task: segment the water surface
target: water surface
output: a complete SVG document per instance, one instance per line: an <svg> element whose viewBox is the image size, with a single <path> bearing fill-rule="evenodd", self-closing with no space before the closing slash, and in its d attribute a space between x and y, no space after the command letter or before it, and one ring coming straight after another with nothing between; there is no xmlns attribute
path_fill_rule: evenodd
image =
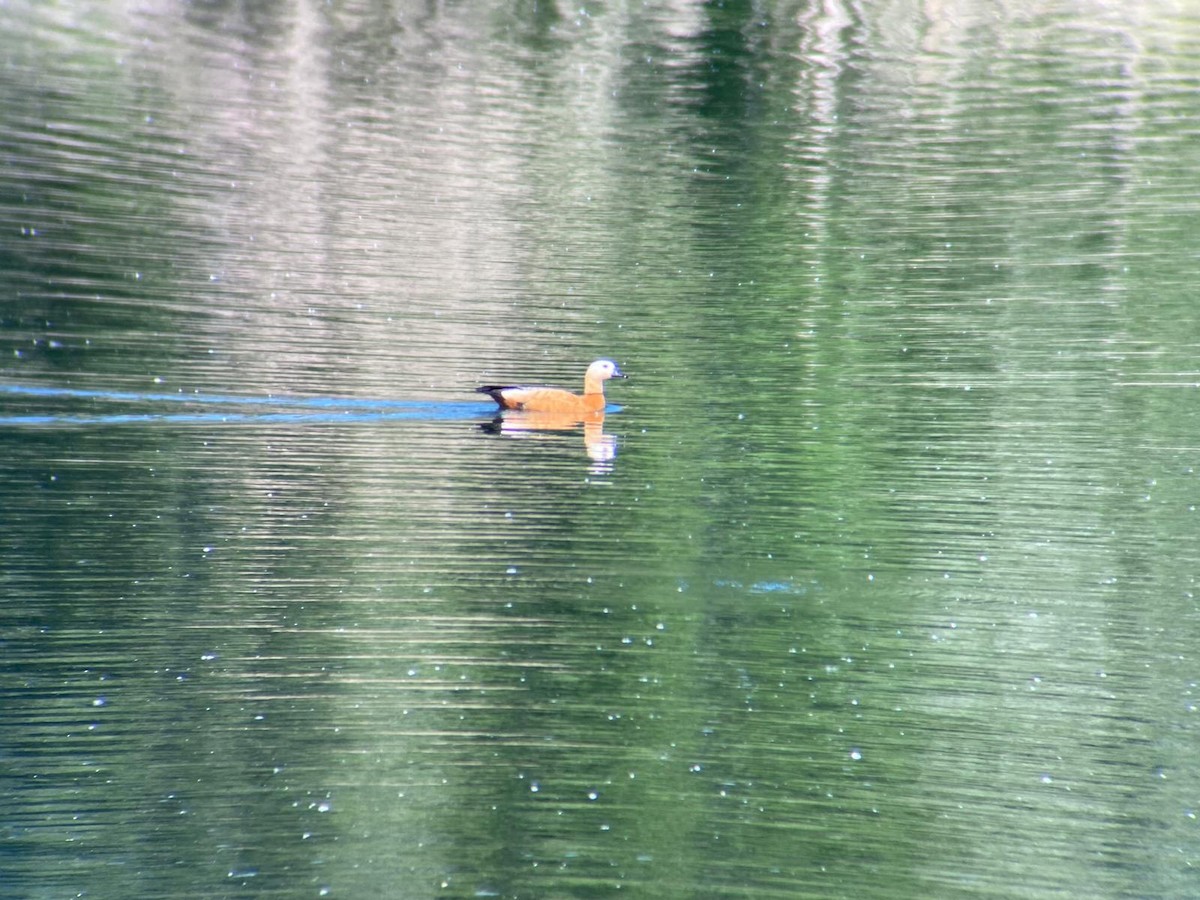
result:
<svg viewBox="0 0 1200 900"><path fill-rule="evenodd" d="M103 4L9 4L0 15L0 293L0 700L0 882L10 896L683 897L1191 896L1197 892L1197 537L1198 321L1193 302L1199 60L1188 6L1015 3L978 7L860 4L517 5ZM535 380L573 386L598 355L628 370L599 429L498 420L475 384Z"/></svg>

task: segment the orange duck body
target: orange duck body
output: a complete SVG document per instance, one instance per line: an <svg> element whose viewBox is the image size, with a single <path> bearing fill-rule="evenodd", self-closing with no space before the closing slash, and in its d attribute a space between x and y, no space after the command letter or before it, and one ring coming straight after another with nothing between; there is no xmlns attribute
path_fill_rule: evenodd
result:
<svg viewBox="0 0 1200 900"><path fill-rule="evenodd" d="M508 385L488 385L477 388L477 392L488 394L504 409L551 413L584 415L601 411L605 408L604 382L612 378L626 378L612 360L601 359L594 362L586 369L583 395L556 388Z"/></svg>

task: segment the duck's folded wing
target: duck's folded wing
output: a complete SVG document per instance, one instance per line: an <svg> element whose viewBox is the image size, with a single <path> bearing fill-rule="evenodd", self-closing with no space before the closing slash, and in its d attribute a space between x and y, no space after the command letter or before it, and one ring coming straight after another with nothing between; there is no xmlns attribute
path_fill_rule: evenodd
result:
<svg viewBox="0 0 1200 900"><path fill-rule="evenodd" d="M554 388L540 387L505 386L489 386L485 391L502 406L511 409L523 409L553 412L558 411L574 411L583 407L584 403L583 398L568 391Z"/></svg>

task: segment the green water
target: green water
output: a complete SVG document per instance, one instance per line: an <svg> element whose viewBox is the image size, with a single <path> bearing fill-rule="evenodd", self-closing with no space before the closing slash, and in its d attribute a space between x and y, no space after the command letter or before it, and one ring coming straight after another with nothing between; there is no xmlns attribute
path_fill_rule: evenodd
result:
<svg viewBox="0 0 1200 900"><path fill-rule="evenodd" d="M1200 892L1197 541L1200 316L1195 311L1200 54L1189 4L813 5L175 4L16 3L0 10L0 891L12 897L1188 897ZM611 385L602 441L577 425L516 432L471 391L479 383L538 380L577 388L587 362L612 356L632 378Z"/></svg>

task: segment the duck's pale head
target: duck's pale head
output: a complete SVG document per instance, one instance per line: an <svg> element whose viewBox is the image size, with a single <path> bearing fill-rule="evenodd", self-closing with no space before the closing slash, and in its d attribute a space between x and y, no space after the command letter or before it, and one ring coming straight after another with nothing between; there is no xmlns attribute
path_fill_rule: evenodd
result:
<svg viewBox="0 0 1200 900"><path fill-rule="evenodd" d="M628 378L625 374L621 372L618 366L614 361L607 359L599 359L590 364L586 373L587 380L597 380L601 381L613 378Z"/></svg>

